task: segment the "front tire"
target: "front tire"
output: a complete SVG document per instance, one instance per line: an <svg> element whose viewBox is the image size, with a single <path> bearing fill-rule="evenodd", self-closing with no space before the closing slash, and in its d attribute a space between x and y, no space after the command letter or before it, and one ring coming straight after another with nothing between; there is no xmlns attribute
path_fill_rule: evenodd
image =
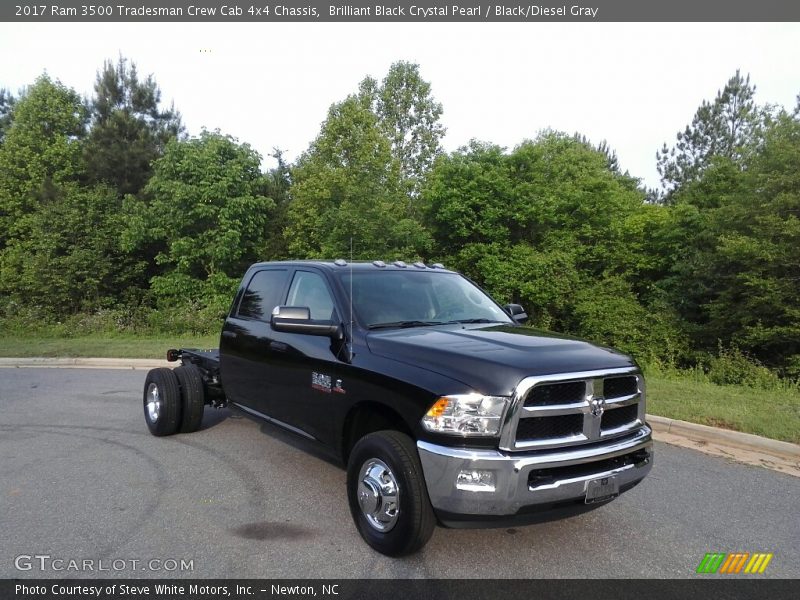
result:
<svg viewBox="0 0 800 600"><path fill-rule="evenodd" d="M164 436L173 434L177 430L180 418L181 396L177 376L168 368L157 368L149 371L145 381L143 399L143 404L145 420L151 433L156 436Z"/></svg>
<svg viewBox="0 0 800 600"><path fill-rule="evenodd" d="M435 526L435 517L430 502L416 447L408 436L399 432L387 430L369 434L358 441L351 452L348 462L347 483L349 505L356 526L363 539L376 551L389 556L403 556L420 550L429 540Z"/></svg>

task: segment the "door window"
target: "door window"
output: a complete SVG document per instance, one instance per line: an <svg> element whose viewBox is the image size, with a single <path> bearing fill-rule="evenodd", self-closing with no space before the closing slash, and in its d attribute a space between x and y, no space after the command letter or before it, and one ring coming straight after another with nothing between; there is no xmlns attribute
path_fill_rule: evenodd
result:
<svg viewBox="0 0 800 600"><path fill-rule="evenodd" d="M249 283L240 303L237 315L238 317L268 320L274 307L281 303L281 297L287 277L287 270L263 270L255 273Z"/></svg>
<svg viewBox="0 0 800 600"><path fill-rule="evenodd" d="M307 271L296 271L288 295L287 306L309 307L311 318L315 320L335 320L334 303L327 286L322 276L316 273Z"/></svg>

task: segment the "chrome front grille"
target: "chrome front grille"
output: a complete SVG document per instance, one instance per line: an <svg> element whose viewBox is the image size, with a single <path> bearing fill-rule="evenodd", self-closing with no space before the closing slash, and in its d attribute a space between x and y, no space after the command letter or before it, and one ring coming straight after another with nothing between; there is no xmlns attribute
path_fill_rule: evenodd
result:
<svg viewBox="0 0 800 600"><path fill-rule="evenodd" d="M626 406L616 408L612 410L606 410L601 417L601 433L607 433L622 428L628 428L638 420L638 406L634 404Z"/></svg>
<svg viewBox="0 0 800 600"><path fill-rule="evenodd" d="M634 367L626 368L529 377L519 383L501 431L500 448L505 450L546 449L590 443L625 435L645 423L645 386L643 377Z"/></svg>
<svg viewBox="0 0 800 600"><path fill-rule="evenodd" d="M583 428L583 416L580 414L574 414L551 417L533 417L520 420L517 429L516 439L520 441L549 439L557 439L581 435Z"/></svg>
<svg viewBox="0 0 800 600"><path fill-rule="evenodd" d="M603 394L606 400L613 399L638 393L638 381L637 376L633 375L618 377L608 377L604 379L603 386Z"/></svg>
<svg viewBox="0 0 800 600"><path fill-rule="evenodd" d="M571 382L544 384L534 387L525 400L524 406L531 406L554 405L579 403L583 401L585 393L585 383L582 381Z"/></svg>

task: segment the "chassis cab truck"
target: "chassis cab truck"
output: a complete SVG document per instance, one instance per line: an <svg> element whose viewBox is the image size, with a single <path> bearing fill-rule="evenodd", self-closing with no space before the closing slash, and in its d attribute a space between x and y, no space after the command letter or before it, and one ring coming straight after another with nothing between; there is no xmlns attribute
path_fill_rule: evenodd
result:
<svg viewBox="0 0 800 600"><path fill-rule="evenodd" d="M347 498L356 529L371 548L396 557L418 551L429 539L436 524L455 527L528 522L572 515L602 506L639 483L651 471L653 456L651 429L645 421L645 382L634 360L620 352L576 339L521 326L528 317L520 305L500 305L468 279L437 264L366 262L299 261L258 263L247 270L222 328L219 350L168 350L168 360L181 362L175 369L161 368L150 371L145 381L143 403L146 424L155 436L192 432L200 428L204 407L233 407L285 429L330 453L347 467Z"/></svg>

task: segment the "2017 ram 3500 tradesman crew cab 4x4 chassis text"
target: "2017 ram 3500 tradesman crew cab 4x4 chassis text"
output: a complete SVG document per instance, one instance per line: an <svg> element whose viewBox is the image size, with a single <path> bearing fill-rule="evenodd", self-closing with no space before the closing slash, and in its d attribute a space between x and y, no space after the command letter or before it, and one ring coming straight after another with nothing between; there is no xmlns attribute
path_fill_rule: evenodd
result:
<svg viewBox="0 0 800 600"><path fill-rule="evenodd" d="M449 526L538 520L578 513L604 504L641 481L651 469L653 457L651 430L645 421L645 383L633 359L609 348L520 326L527 316L519 305L500 306L470 280L439 265L335 262L293 261L255 264L246 272L223 326L219 351L169 350L168 359L183 363L175 369L154 369L146 376L143 414L154 436L198 430L205 405L220 407L229 404L311 440L347 465L347 496L355 524L365 541L377 551L394 556L412 553L426 544L437 521Z"/></svg>

